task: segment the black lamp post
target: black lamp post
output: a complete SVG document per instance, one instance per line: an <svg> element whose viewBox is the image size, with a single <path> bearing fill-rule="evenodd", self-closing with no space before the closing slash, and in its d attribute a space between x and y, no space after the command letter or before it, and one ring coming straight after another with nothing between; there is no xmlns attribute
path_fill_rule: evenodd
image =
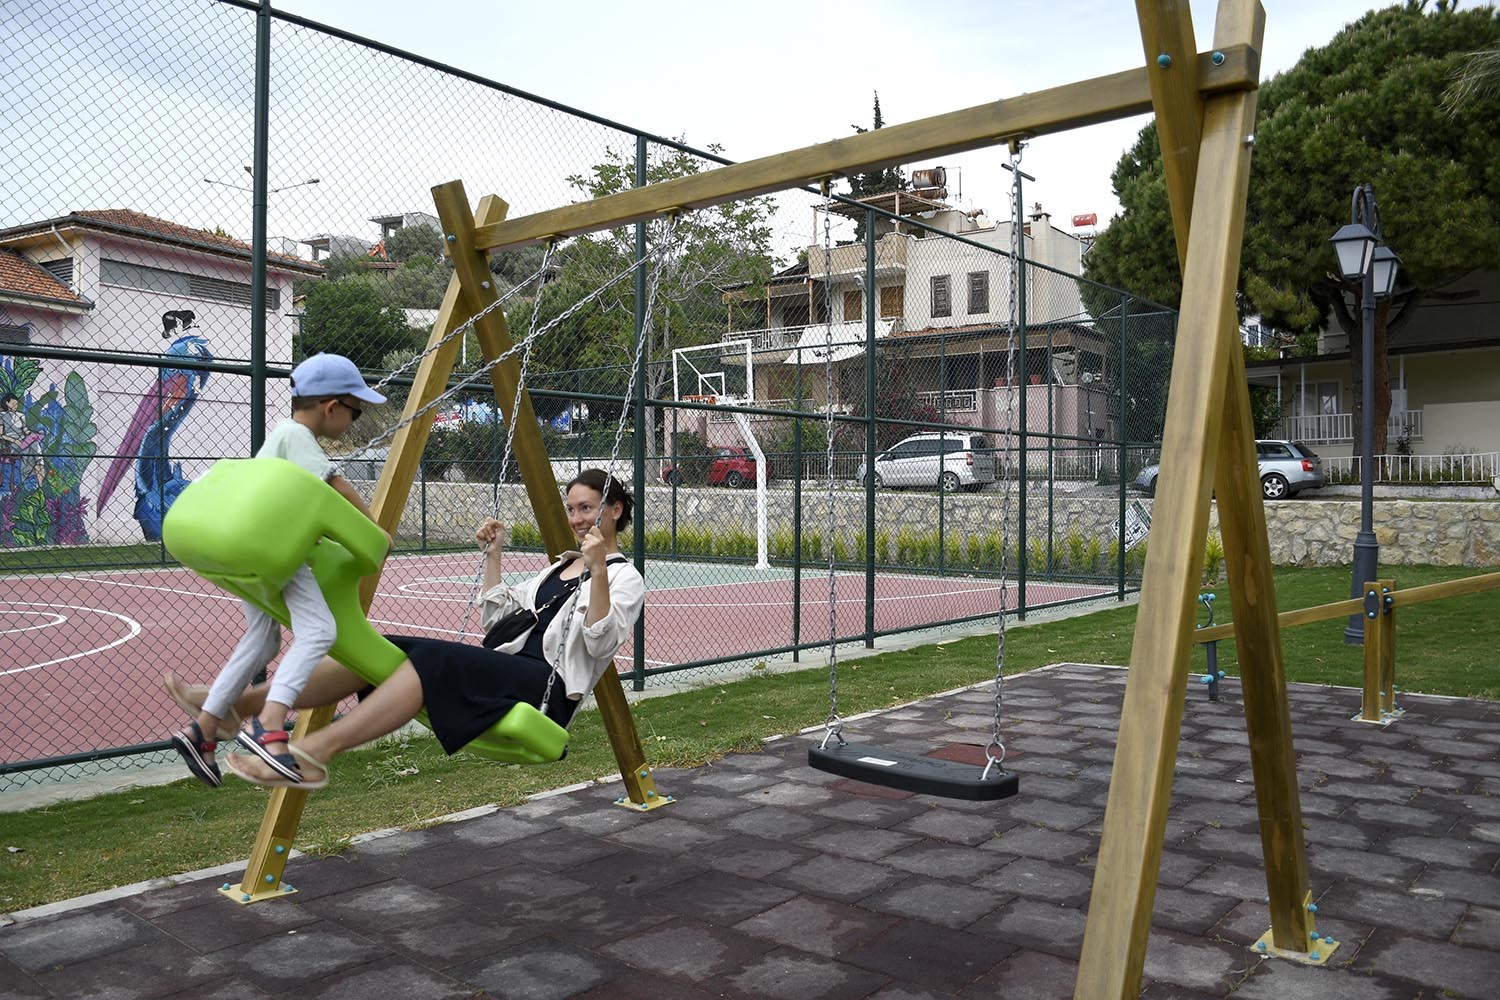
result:
<svg viewBox="0 0 1500 1000"><path fill-rule="evenodd" d="M1343 227L1331 238L1338 260L1340 272L1347 282L1361 281L1362 331L1362 388L1361 525L1354 543L1351 598L1361 598L1364 583L1375 579L1378 562L1378 543L1373 530L1373 499L1374 325L1377 300L1391 294L1400 260L1398 256L1383 244L1383 231L1372 185L1367 183L1355 188L1352 200L1350 224ZM1364 637L1364 619L1361 613L1350 617L1344 633L1346 643L1360 645Z"/></svg>

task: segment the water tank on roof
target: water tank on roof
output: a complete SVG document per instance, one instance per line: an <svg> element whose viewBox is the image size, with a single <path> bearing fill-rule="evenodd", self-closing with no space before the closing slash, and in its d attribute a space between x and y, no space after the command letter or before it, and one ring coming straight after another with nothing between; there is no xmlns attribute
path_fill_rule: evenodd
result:
<svg viewBox="0 0 1500 1000"><path fill-rule="evenodd" d="M1086 214L1077 214L1072 217L1072 226L1077 227L1093 226L1097 225L1097 213L1088 213Z"/></svg>
<svg viewBox="0 0 1500 1000"><path fill-rule="evenodd" d="M915 170L912 175L912 186L917 189L930 188L941 188L946 186L946 169L938 165L937 167Z"/></svg>

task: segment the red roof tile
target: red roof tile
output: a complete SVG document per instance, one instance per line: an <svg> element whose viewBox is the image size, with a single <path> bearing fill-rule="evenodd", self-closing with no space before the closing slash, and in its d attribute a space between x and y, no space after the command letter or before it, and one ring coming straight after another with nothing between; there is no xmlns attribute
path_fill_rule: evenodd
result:
<svg viewBox="0 0 1500 1000"><path fill-rule="evenodd" d="M84 222L95 221L111 227L135 230L174 242L221 247L238 255L250 255L253 249L249 244L208 230L194 228L127 209L96 209L75 211L71 217ZM321 270L320 266L297 257L268 252L268 258Z"/></svg>
<svg viewBox="0 0 1500 1000"><path fill-rule="evenodd" d="M85 304L83 299L34 262L12 251L0 250L0 295L10 294L75 304Z"/></svg>

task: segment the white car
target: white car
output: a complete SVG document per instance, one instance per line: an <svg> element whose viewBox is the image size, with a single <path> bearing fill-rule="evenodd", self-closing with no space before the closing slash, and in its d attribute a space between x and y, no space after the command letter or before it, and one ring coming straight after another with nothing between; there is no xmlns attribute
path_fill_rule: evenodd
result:
<svg viewBox="0 0 1500 1000"><path fill-rule="evenodd" d="M945 492L955 492L964 488L977 488L996 480L996 465L993 448L985 435L965 432L918 433L906 438L874 458L874 483L877 488L885 486L937 486ZM864 486L866 472L865 463L860 464L857 481Z"/></svg>

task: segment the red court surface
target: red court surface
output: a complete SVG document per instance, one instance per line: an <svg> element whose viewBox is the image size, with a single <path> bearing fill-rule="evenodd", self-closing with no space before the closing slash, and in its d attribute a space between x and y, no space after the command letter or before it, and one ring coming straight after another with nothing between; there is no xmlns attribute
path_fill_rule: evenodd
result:
<svg viewBox="0 0 1500 1000"><path fill-rule="evenodd" d="M182 568L6 578L0 602L0 762L14 762L165 740L183 716L159 686L163 669L206 684L236 642L244 626L238 601ZM646 669L774 648L792 643L794 585L787 570L663 562L647 564ZM478 569L477 554L395 556L387 563L370 621L381 631L459 639L466 624L469 641L478 642L478 610L468 607ZM876 577L875 628L884 631L996 613L1000 596L995 580L891 574ZM828 635L828 577L806 570L801 590L801 641L814 643ZM848 573L837 576L837 622L840 635L859 635L865 627L865 581L862 574ZM1111 592L1102 587L1028 583L1029 606ZM540 556L517 554L506 558L506 574L531 572L543 564ZM633 643L618 656L622 669L632 669Z"/></svg>

